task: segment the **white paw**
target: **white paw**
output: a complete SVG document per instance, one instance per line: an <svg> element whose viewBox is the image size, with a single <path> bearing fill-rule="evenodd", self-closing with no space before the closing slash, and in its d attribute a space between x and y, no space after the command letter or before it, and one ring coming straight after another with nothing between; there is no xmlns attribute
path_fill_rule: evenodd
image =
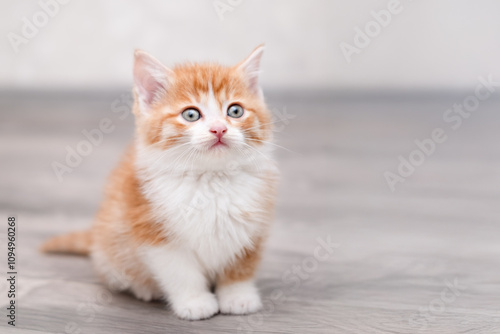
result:
<svg viewBox="0 0 500 334"><path fill-rule="evenodd" d="M216 299L214 295L209 293L207 293L199 296L193 297L185 300L173 302L172 305L174 312L179 318L189 320L199 320L208 318L214 315L219 311L219 307Z"/></svg>
<svg viewBox="0 0 500 334"><path fill-rule="evenodd" d="M262 302L257 290L252 283L243 282L245 283L237 283L232 285L219 288L217 292L217 296L219 301L219 306L221 313L230 314L247 314L256 312L262 308Z"/></svg>

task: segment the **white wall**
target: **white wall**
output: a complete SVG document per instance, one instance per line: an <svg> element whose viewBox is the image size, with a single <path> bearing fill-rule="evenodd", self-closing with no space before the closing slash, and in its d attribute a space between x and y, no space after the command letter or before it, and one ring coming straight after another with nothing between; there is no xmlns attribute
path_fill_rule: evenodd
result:
<svg viewBox="0 0 500 334"><path fill-rule="evenodd" d="M268 87L282 89L292 88L351 89L375 88L404 89L467 89L475 85L478 76L490 73L500 80L500 1L490 0L467 1L463 0L400 0L401 10L370 44L352 57L352 62L348 63L339 48L340 42L353 43L355 26L362 27L372 19L370 12L386 8L391 0L378 1L370 0L345 1L337 0L221 0L222 3L236 3L234 10L224 13L224 20L220 20L214 7L214 0L192 0L173 1L159 0L73 0L59 8L59 12L15 53L8 39L9 32L21 35L23 17L31 18L42 9L38 1L0 0L0 88L92 88L130 85L132 50L137 47L149 51L167 64L188 60L216 60L230 64L239 61L261 42L266 42L267 48L263 64L263 84Z"/></svg>

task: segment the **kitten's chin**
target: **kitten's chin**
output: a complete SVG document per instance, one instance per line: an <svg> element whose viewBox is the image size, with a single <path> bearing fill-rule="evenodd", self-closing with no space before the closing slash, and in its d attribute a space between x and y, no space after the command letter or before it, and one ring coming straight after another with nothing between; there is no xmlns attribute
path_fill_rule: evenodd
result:
<svg viewBox="0 0 500 334"><path fill-rule="evenodd" d="M234 152L235 154L234 148L225 143L224 143L219 142L212 145L205 150L205 157L209 159L220 160L234 159Z"/></svg>
<svg viewBox="0 0 500 334"><path fill-rule="evenodd" d="M227 153L232 150L231 149L231 145L232 146L227 140L221 139L215 139L207 144L205 147L206 152L209 154L223 154Z"/></svg>

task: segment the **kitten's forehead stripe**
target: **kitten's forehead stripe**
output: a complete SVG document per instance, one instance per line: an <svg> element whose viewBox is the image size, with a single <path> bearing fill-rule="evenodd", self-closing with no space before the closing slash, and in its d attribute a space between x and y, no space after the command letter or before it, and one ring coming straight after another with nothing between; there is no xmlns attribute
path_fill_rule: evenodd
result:
<svg viewBox="0 0 500 334"><path fill-rule="evenodd" d="M209 93L208 91L209 98L212 98L212 96L215 100L215 98L212 85L211 80L208 81Z"/></svg>
<svg viewBox="0 0 500 334"><path fill-rule="evenodd" d="M206 109L205 111L210 115L208 116L215 117L221 114L222 103L214 94L211 81L208 81L208 91L205 105Z"/></svg>

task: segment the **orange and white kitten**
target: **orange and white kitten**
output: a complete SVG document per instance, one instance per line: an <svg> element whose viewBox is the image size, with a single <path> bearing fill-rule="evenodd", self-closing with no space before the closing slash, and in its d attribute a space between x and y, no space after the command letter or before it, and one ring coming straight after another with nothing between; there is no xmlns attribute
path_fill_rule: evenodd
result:
<svg viewBox="0 0 500 334"><path fill-rule="evenodd" d="M42 246L42 251L90 254L97 273L110 288L130 291L138 298L147 301L160 298L167 299L178 318L194 320L208 318L217 313L244 314L258 311L263 306L253 279L272 218L278 171L270 155L272 135L271 115L265 104L258 82L259 65L264 46L258 46L247 59L232 68L214 64L186 64L168 68L144 51L135 51L134 85L136 128L134 141L118 167L113 171L106 188L104 200L91 230L52 238Z"/></svg>

